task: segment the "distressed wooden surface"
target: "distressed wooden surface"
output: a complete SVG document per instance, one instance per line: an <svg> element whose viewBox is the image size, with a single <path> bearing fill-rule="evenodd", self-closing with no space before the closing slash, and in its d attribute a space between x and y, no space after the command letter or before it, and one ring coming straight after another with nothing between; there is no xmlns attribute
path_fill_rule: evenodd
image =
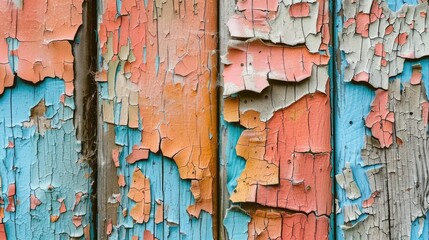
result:
<svg viewBox="0 0 429 240"><path fill-rule="evenodd" d="M335 4L325 0L301 1L280 0L254 1L101 0L97 1L69 0L15 0L0 2L0 187L0 239L328 239L429 239L428 161L429 107L427 90L429 86L428 2L415 0L337 0ZM334 146L333 168L331 164L331 147ZM332 47L330 28L334 27ZM221 64L219 77L217 69L218 60ZM331 139L331 119L334 135ZM336 202L333 206L332 188Z"/></svg>
<svg viewBox="0 0 429 240"><path fill-rule="evenodd" d="M100 238L119 239L216 239L217 227L217 95L216 91L217 63L217 1L209 0L200 2L167 0L160 1L127 0L123 1L107 0L101 2L98 33L100 52L100 70L97 76L99 87L101 120L100 133L103 149L99 151L99 221L101 225L99 232Z"/></svg>
<svg viewBox="0 0 429 240"><path fill-rule="evenodd" d="M0 231L0 239L59 239L68 238L89 239L92 226L92 213L90 200L91 188L90 169L86 152L89 148L81 143L82 135L78 136L80 129L85 128L85 124L78 120L86 111L82 105L75 105L75 95L82 97L81 93L76 94L74 88L83 84L83 76L88 73L88 67L74 68L74 61L85 62L87 55L78 53L87 49L86 41L81 45L75 37L83 19L83 1L62 0L58 1L24 0L0 1L0 174L1 178ZM84 34L78 33L85 40Z"/></svg>
<svg viewBox="0 0 429 240"><path fill-rule="evenodd" d="M427 45L428 6L427 2L407 1L344 1L337 1L335 33L338 38L335 45L337 62L336 67L334 124L335 122L335 149L336 197L338 201L336 220L336 239L428 239L428 172L428 108L427 95L429 68Z"/></svg>
<svg viewBox="0 0 429 240"><path fill-rule="evenodd" d="M227 181L222 187L229 196L230 204L222 203L224 214L224 239L327 239L329 234L329 222L332 206L332 185L330 156L331 150L331 134L328 66L330 61L328 48L330 43L329 28L329 1L298 2L270 0L266 1L237 1L236 7L226 3L221 6L221 48L223 98L221 121L222 146L221 151L221 167L225 168Z"/></svg>

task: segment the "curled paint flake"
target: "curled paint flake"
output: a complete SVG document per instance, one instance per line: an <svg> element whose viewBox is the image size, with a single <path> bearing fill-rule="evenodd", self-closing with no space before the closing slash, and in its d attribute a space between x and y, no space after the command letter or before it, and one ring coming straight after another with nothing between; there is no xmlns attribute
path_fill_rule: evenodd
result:
<svg viewBox="0 0 429 240"><path fill-rule="evenodd" d="M299 82L308 78L312 75L313 65L327 65L329 60L329 56L309 52L305 46L289 47L282 47L274 45L268 45L259 40L252 40L247 42L237 41L231 41L228 46L228 54L222 59L229 64L225 66L223 73L224 81L224 95L229 95L247 90L259 93L270 85L268 81L270 79L287 82Z"/></svg>
<svg viewBox="0 0 429 240"><path fill-rule="evenodd" d="M139 146L135 145L132 150L132 151L130 155L126 157L126 161L131 164L135 163L136 161L145 160L143 159L148 159L149 155L149 150L147 149L140 148Z"/></svg>
<svg viewBox="0 0 429 240"><path fill-rule="evenodd" d="M361 193L359 188L358 187L358 186L354 180L352 169L350 167L350 163L346 163L342 173L336 175L335 177L337 182L346 192L347 199L348 198L352 200L357 199L361 197Z"/></svg>
<svg viewBox="0 0 429 240"><path fill-rule="evenodd" d="M328 1L323 0L299 2L293 1L252 1L248 1L239 1L234 15L230 17L227 23L228 29L232 37L239 38L256 38L266 40L275 43L280 43L292 46L300 44L305 44L314 54L320 50L326 50L329 42L329 12Z"/></svg>

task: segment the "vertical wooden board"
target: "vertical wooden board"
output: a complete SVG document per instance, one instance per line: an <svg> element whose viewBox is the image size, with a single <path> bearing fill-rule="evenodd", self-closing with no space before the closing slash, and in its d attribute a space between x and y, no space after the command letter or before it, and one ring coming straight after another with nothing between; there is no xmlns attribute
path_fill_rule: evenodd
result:
<svg viewBox="0 0 429 240"><path fill-rule="evenodd" d="M100 95L100 118L105 127L101 129L99 141L103 148L99 153L99 234L100 238L119 239L215 239L217 197L216 193L217 165L217 97L216 91L217 63L216 45L217 37L217 1L210 0L198 2L169 0L165 1L122 1L106 0L100 2L100 10L98 34L99 44L99 69L97 77ZM118 184L107 184L113 178L119 180ZM149 182L149 189L144 183Z"/></svg>
<svg viewBox="0 0 429 240"><path fill-rule="evenodd" d="M330 7L328 1L297 2L293 1L247 1L238 1L234 7L227 1L221 1L220 39L221 61L223 95L221 99L221 176L225 179L221 181L222 201L221 207L224 226L221 235L224 239L240 239L245 236L249 239L325 239L329 237L329 222L332 206L331 149L331 129L329 88L330 38L329 21ZM300 223L301 229L290 227Z"/></svg>
<svg viewBox="0 0 429 240"><path fill-rule="evenodd" d="M427 239L427 230L428 202L426 190L428 179L427 161L428 143L428 131L427 94L429 70L426 47L419 43L428 37L426 30L419 30L426 24L427 3L392 1L363 1L359 2L337 1L335 12L335 35L336 63L334 100L336 197L338 204L336 208L336 239L358 238L363 239ZM385 24L388 17L390 22Z"/></svg>
<svg viewBox="0 0 429 240"><path fill-rule="evenodd" d="M83 123L76 120L78 114L86 111L75 105L76 94L74 90L80 76L86 72L87 68L74 68L74 61L84 60L82 55L74 56L74 48L85 49L85 44L79 45L75 38L78 29L81 25L83 16L83 1L21 1L1 1L0 6L0 150L1 202L1 239L55 239L66 238L89 239L92 222L91 199L91 170L81 144L82 138L78 136L78 130L85 127Z"/></svg>

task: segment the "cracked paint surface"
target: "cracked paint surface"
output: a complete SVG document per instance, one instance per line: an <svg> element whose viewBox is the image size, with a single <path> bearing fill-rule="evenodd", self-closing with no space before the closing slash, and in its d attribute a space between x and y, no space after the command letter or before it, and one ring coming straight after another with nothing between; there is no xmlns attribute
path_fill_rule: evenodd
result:
<svg viewBox="0 0 429 240"><path fill-rule="evenodd" d="M0 144L1 207L1 239L41 239L68 238L89 239L91 225L90 192L91 188L90 179L91 170L81 155L81 143L77 137L77 127L74 122L74 77L72 45L78 28L82 23L82 1L63 0L57 1L24 1L1 1L0 6Z"/></svg>
<svg viewBox="0 0 429 240"><path fill-rule="evenodd" d="M233 15L228 18L226 26L230 32L226 54L222 56L224 97L223 111L225 134L224 139L228 139L225 154L227 165L229 199L234 205L228 209L223 209L226 213L224 224L230 239L237 235L242 236L247 229L247 239L327 239L329 230L329 218L332 209L331 180L331 134L328 65L331 57L327 51L329 43L329 1L247 1L238 1ZM245 227L242 223L232 222L234 218L248 219ZM241 125L240 131L235 130L234 124ZM228 142L236 136L236 141Z"/></svg>
<svg viewBox="0 0 429 240"><path fill-rule="evenodd" d="M412 6L405 4L397 11L393 11L389 8L388 1L380 0L369 0L361 1L343 0L342 5L344 22L341 34L339 35L340 47L344 54L347 65L344 71L344 80L351 81L366 82L376 88L388 89L389 77L395 76L403 71L403 67L405 59L417 59L429 55L429 46L426 44L429 40L429 34L426 30L426 27L429 23L427 16L428 8L428 3L424 1L418 5Z"/></svg>
<svg viewBox="0 0 429 240"><path fill-rule="evenodd" d="M408 1L409 5L396 1L338 1L336 11L339 15L336 31L339 41L340 57L337 69L337 83L338 95L334 101L337 109L334 120L337 124L335 128L337 189L338 204L337 209L337 239L357 238L362 239L426 239L428 235L428 204L427 193L428 171L427 167L428 133L427 89L429 82L427 73L429 65L425 41L427 36L426 23L427 2ZM349 181L340 176L346 176L345 171L349 171ZM357 84L360 82L370 83L367 85ZM348 182L354 185L344 185Z"/></svg>
<svg viewBox="0 0 429 240"><path fill-rule="evenodd" d="M72 47L69 41L74 39L77 29L82 23L82 4L83 0L61 0L57 1L36 0L32 1L24 1L19 4L9 1L1 1L0 7L0 94L4 92L5 87L11 87L14 82L15 75L24 80L36 83L41 81L46 77L63 79L66 84L66 94L69 96L73 95L73 82L74 77Z"/></svg>
<svg viewBox="0 0 429 240"><path fill-rule="evenodd" d="M73 121L74 103L73 98L67 96L64 103L60 101L65 91L64 81L57 79L45 79L41 84L36 86L26 83L18 78L13 89L6 89L0 99L0 110L2 117L0 121L0 133L1 139L0 158L2 163L0 169L2 184L3 214L2 219L8 239L24 239L53 238L63 236L82 238L89 237L90 217L91 213L89 196L90 186L89 176L90 170L87 164L81 160L80 147ZM49 126L44 125L47 121L51 122ZM20 107L15 107L18 102Z"/></svg>
<svg viewBox="0 0 429 240"><path fill-rule="evenodd" d="M115 137L114 144L105 151L111 160L107 163L114 165L119 179L117 188L109 187L109 191L118 195L108 198L107 213L102 221L107 222L109 239L132 239L136 237L143 238L143 229L158 239L175 239L179 237L193 239L213 239L214 201L217 149L217 96L216 91L217 61L216 48L217 14L216 1L210 0L198 2L169 0L157 1L127 0L123 1L105 0L102 4L98 31L100 52L100 70L97 75L101 97L101 106L104 134ZM146 188L145 193L150 192L143 202L127 199L133 190L133 183ZM137 168L145 178L135 176ZM151 163L159 166L151 169Z"/></svg>

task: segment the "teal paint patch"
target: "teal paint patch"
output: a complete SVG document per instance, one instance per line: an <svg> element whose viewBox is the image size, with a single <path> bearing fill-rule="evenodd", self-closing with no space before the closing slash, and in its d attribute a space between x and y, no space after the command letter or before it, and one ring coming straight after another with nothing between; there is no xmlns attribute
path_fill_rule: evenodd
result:
<svg viewBox="0 0 429 240"><path fill-rule="evenodd" d="M418 218L412 222L410 239L417 240L427 240L429 236L429 220L428 222L429 216L429 212L427 212L425 216L421 218Z"/></svg>
<svg viewBox="0 0 429 240"><path fill-rule="evenodd" d="M237 180L241 174L245 167L246 161L241 156L237 156L236 149L237 143L241 135L244 130L238 123L229 123L224 120L222 115L220 121L220 131L225 138L220 137L219 139L221 140L220 146L224 146L225 151L224 156L220 153L222 165L226 165L227 177L227 190L230 195L237 185ZM226 140L226 143L221 141ZM227 159L222 159L225 157Z"/></svg>
<svg viewBox="0 0 429 240"><path fill-rule="evenodd" d="M232 206L231 208L227 209L225 218L224 219L223 224L227 230L228 234L228 239L232 240L239 239L247 239L248 237L248 225L251 220L251 218L244 210L237 206Z"/></svg>
<svg viewBox="0 0 429 240"><path fill-rule="evenodd" d="M83 237L84 227L90 223L91 211L89 203L89 195L91 187L89 176L91 170L87 164L80 161L80 143L77 139L73 119L74 102L72 98L67 100L68 105L61 103L61 97L64 93L64 81L58 79L46 78L42 83L35 85L17 79L15 86L6 90L0 97L0 173L2 180L2 196L5 201L4 206L8 206L7 189L10 184L16 184L16 193L13 199L15 206L15 211L5 211L4 220L7 234L9 239L58 239L66 237ZM38 116L31 116L31 109L42 102L47 111L39 114L38 122L31 123L31 119ZM33 209L30 208L31 204L30 198L33 194L41 203ZM78 226L73 225L73 217L81 217L83 223ZM66 211L60 214L60 201L64 201ZM51 217L54 213L60 216L56 222L51 222ZM50 126L42 127L42 120L50 121ZM80 201L76 203L76 196L78 192L82 194Z"/></svg>
<svg viewBox="0 0 429 240"><path fill-rule="evenodd" d="M126 182L126 187L120 187L121 201L118 210L118 224L113 227L113 231L108 239L130 239L134 236L138 236L141 240L145 230L150 231L157 239L213 239L212 224L212 215L203 211L198 219L192 217L186 212L187 207L195 203L195 200L190 190L191 184L190 180L186 180L180 179L178 169L174 161L159 154L150 153L148 159L141 160L131 164L126 161L126 157L131 154L133 146L141 143L141 131L124 126L115 126L115 143L123 148L119 157L120 166L117 170L117 174L123 174ZM140 224L135 222L129 214L123 217L122 210L130 211L136 203L131 200L127 196L132 179L132 175L136 168L140 169L145 177L150 179L151 199L151 210L149 220L147 223ZM163 204L163 222L155 224L155 215L158 201Z"/></svg>

